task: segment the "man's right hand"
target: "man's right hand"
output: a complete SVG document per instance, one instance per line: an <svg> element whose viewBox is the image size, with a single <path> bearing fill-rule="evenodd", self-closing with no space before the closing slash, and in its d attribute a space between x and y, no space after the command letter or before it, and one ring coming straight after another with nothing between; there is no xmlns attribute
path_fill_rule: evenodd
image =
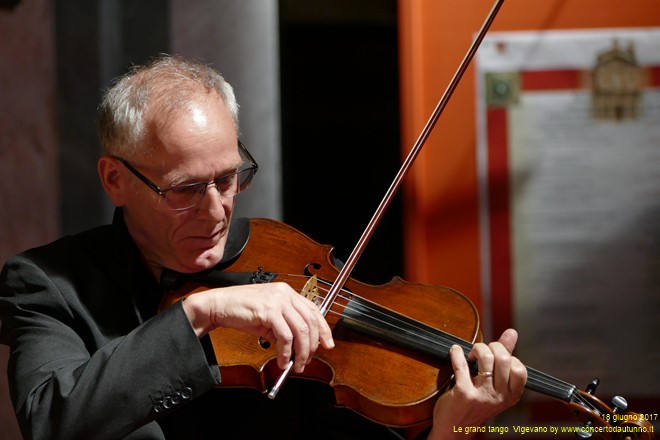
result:
<svg viewBox="0 0 660 440"><path fill-rule="evenodd" d="M301 373L311 360L319 345L326 349L334 348L334 343L330 327L316 305L296 292L287 283L275 282L276 283L245 285L211 289L191 295L183 301L183 308L197 336L201 337L217 327L233 328L265 338L274 343L278 352L278 366L284 369L295 352L294 372Z"/></svg>

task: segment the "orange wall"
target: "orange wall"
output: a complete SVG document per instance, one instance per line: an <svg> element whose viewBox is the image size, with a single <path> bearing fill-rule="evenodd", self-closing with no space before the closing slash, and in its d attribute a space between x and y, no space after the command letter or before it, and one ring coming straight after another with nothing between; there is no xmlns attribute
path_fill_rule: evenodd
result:
<svg viewBox="0 0 660 440"><path fill-rule="evenodd" d="M474 74L471 67L466 73L417 160L406 182L405 238L406 242L406 278L411 281L446 285L463 292L481 308L480 269L476 163L475 90ZM461 61L473 38L493 5L495 0L399 0L400 24L403 155L408 153ZM505 0L490 31L533 30L660 26L660 0Z"/></svg>

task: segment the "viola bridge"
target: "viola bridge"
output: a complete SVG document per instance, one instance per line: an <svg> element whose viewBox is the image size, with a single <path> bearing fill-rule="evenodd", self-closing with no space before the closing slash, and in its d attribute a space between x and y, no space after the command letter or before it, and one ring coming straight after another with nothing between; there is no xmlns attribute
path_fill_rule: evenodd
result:
<svg viewBox="0 0 660 440"><path fill-rule="evenodd" d="M307 281L303 287L300 294L304 297L313 302L315 305L319 306L323 303L323 298L319 294L318 279L317 275L312 275Z"/></svg>

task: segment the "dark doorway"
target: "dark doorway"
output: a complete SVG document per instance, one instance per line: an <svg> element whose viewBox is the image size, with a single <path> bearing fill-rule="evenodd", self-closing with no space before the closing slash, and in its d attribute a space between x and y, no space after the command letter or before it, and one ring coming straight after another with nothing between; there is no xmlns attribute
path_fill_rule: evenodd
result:
<svg viewBox="0 0 660 440"><path fill-rule="evenodd" d="M347 258L393 179L401 163L400 147L397 14L396 0L355 1L351 0L280 0L283 174L284 220L320 243L335 246L334 255L343 260ZM353 277L361 281L376 284L388 281L393 275L402 275L402 221L400 195L396 197L353 272Z"/></svg>

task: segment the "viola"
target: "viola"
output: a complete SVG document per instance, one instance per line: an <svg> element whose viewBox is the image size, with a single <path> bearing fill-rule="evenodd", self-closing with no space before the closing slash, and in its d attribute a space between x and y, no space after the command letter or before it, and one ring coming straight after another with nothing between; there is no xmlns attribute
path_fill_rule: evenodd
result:
<svg viewBox="0 0 660 440"><path fill-rule="evenodd" d="M453 383L448 349L456 343L462 347L466 357L474 343L480 341L480 321L476 308L466 296L448 287L411 283L396 277L386 284L374 286L349 278L326 316L333 331L335 346L332 350L319 349L303 373L292 375L325 383L334 389L337 405L347 407L375 422L394 427L425 427L431 422L435 400ZM174 290L163 299L161 310L189 295L209 288L239 284L284 281L310 300L320 305L339 272L332 254L332 247L321 245L290 226L271 219L240 219L232 224L225 259L213 270L187 276L168 271L163 275L163 284ZM527 388L566 402L585 426L585 432L594 432L608 438L652 439L652 425L637 414L628 411L625 399L616 397L611 408L594 396L595 381L583 392L575 386L527 366L528 375ZM219 387L248 387L266 392L276 383L281 372L277 365L275 348L252 335L226 328L217 328L209 334L223 379Z"/></svg>

